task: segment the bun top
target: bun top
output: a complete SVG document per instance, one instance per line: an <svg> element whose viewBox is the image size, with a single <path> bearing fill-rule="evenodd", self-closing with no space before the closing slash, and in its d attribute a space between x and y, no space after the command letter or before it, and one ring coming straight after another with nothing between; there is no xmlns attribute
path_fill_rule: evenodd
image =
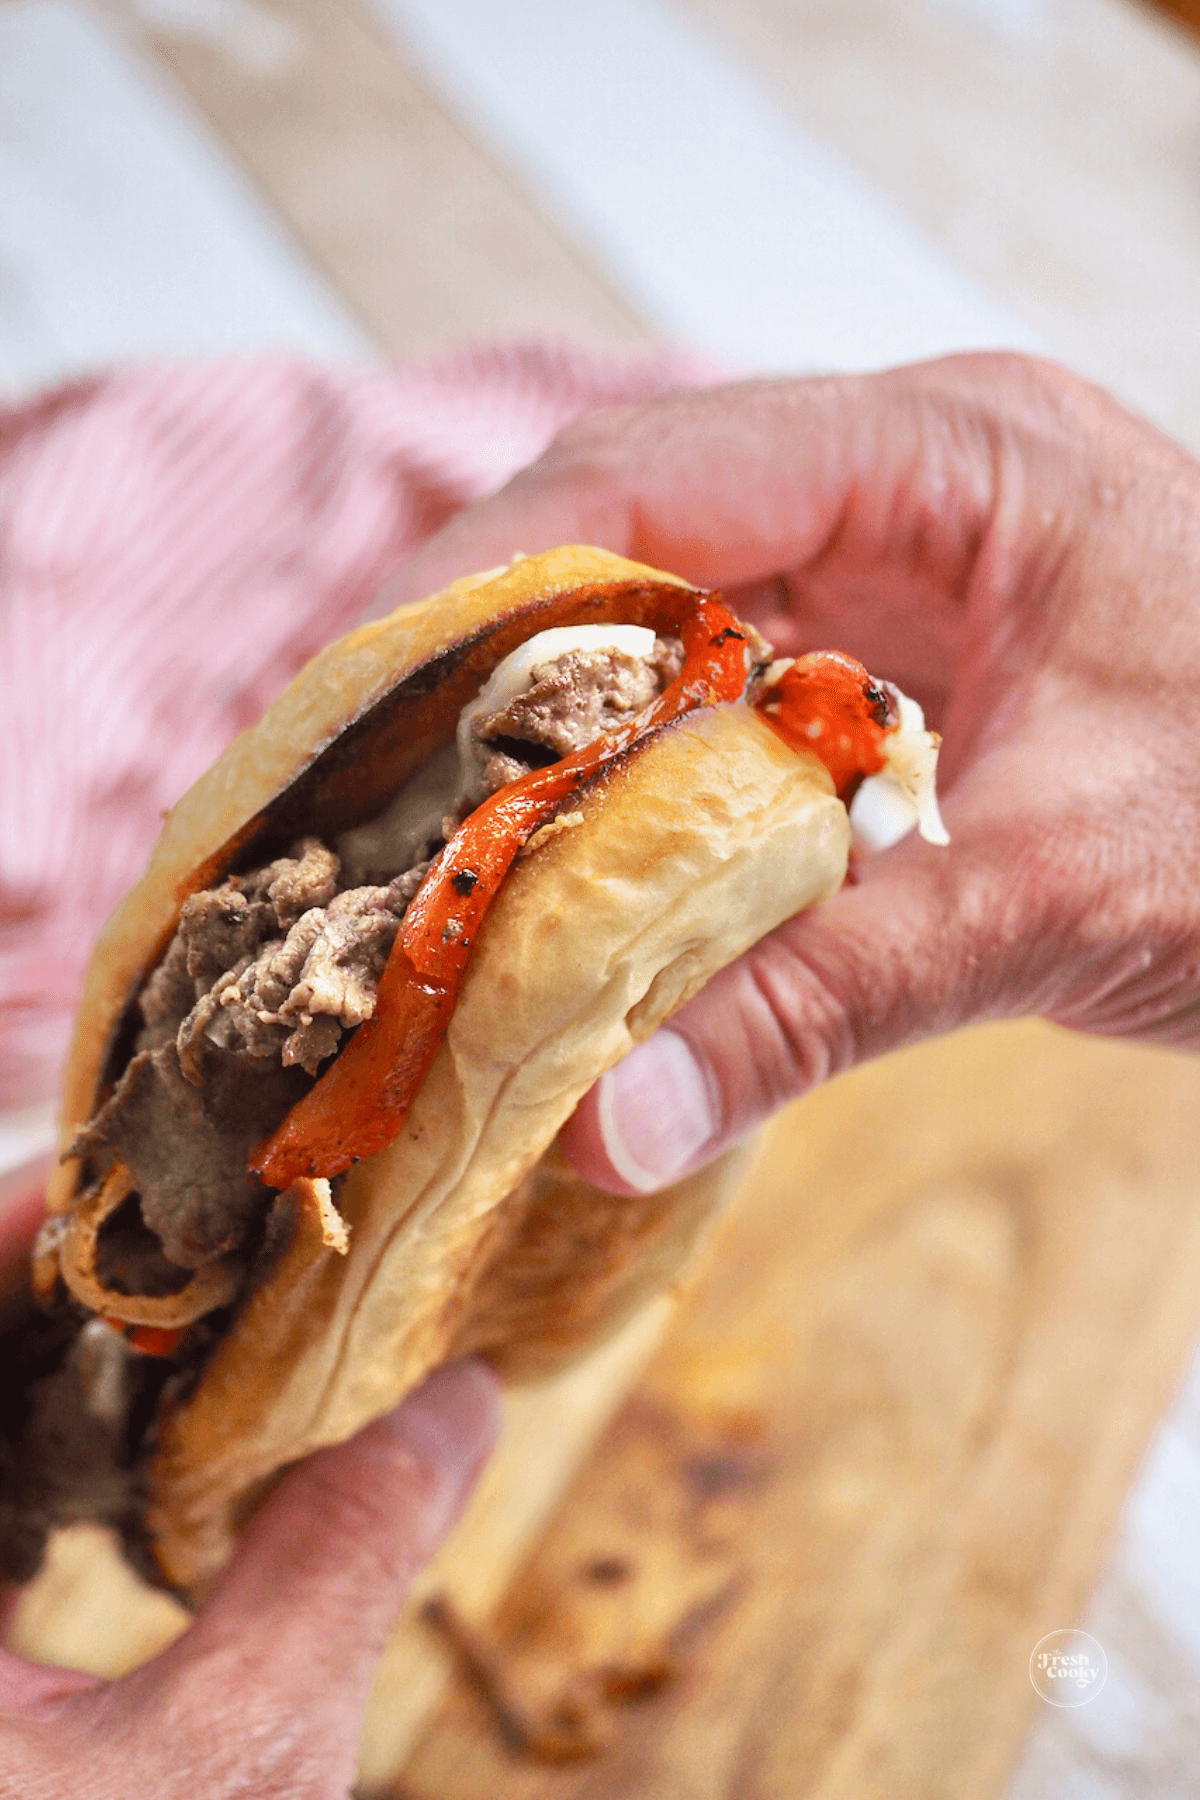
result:
<svg viewBox="0 0 1200 1800"><path fill-rule="evenodd" d="M552 626L605 621L640 622L664 587L689 588L681 579L594 547L567 546L454 582L441 592L336 639L305 666L257 723L242 733L172 809L144 876L117 908L98 941L88 973L65 1077L61 1139L65 1148L95 1110L107 1067L130 1005L173 934L185 898L217 881L243 857L272 855L303 831L340 831L373 815L418 765L453 736L459 713L500 660L528 636ZM77 1165L68 1161L51 1178L48 1198L52 1211L68 1207L76 1184Z"/></svg>

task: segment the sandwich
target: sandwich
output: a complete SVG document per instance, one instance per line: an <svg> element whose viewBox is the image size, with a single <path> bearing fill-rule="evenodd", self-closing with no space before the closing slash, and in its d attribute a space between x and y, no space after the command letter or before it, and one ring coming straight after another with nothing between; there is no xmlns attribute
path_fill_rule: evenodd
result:
<svg viewBox="0 0 1200 1800"><path fill-rule="evenodd" d="M66 1075L62 1148L33 1262L37 1311L10 1345L19 1379L3 1419L0 1556L17 1579L34 1572L47 1531L80 1516L112 1524L136 1567L184 1596L199 1597L230 1554L241 1526L284 1466L379 1417L448 1357L481 1353L515 1380L550 1372L589 1348L680 1272L733 1183L735 1157L651 1196L602 1195L571 1170L555 1139L596 1079L751 944L843 883L852 839L847 808L863 781L888 781L930 839L944 841L934 795L935 742L914 703L836 651L783 661L713 593L599 550L576 545L469 578L329 646L173 809L145 875L110 920L91 962Z"/></svg>

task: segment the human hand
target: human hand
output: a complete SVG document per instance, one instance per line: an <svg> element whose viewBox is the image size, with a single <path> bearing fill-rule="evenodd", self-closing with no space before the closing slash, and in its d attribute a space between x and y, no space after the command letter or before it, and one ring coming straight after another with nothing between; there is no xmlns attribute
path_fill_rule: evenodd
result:
<svg viewBox="0 0 1200 1800"><path fill-rule="evenodd" d="M237 1800L344 1800L351 1790L357 1744L373 1669L409 1584L454 1522L495 1434L498 1384L482 1363L464 1362L440 1370L400 1407L344 1445L318 1453L289 1475L248 1527L236 1555L184 1636L144 1667L116 1683L37 1666L0 1651L0 1793L40 1800Z"/></svg>
<svg viewBox="0 0 1200 1800"><path fill-rule="evenodd" d="M13 1168L0 1172L0 1309L27 1291L30 1249L46 1211L45 1195L46 1181L54 1162L52 1154L46 1151Z"/></svg>
<svg viewBox="0 0 1200 1800"><path fill-rule="evenodd" d="M1065 370L1019 357L969 355L859 378L750 383L601 412L575 426L497 495L460 515L410 562L385 597L394 606L466 572L569 541L593 542L719 588L786 656L821 647L843 648L918 698L944 739L938 777L950 849L911 838L861 864L857 883L772 933L597 1084L566 1129L569 1154L584 1175L615 1192L657 1187L704 1162L784 1102L859 1060L974 1021L1037 1013L1082 1030L1195 1048L1200 1038L1200 791L1195 723L1200 685L1200 464Z"/></svg>

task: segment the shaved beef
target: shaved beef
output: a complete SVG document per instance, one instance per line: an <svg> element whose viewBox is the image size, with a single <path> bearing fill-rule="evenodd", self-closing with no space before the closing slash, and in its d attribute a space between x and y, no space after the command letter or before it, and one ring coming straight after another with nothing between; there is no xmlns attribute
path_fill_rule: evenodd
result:
<svg viewBox="0 0 1200 1800"><path fill-rule="evenodd" d="M335 1017L343 1027L354 1027L373 1014L378 981L408 902L385 887L362 887L336 897L320 920L298 978L281 1010L285 1018L318 1013Z"/></svg>
<svg viewBox="0 0 1200 1800"><path fill-rule="evenodd" d="M283 858L268 866L258 879L264 883L266 893L280 925L288 926L311 908L328 905L337 892L340 863L335 853L315 838L307 838L299 846L299 859ZM256 879L250 876L248 885Z"/></svg>
<svg viewBox="0 0 1200 1800"><path fill-rule="evenodd" d="M270 1058L244 1064L227 1057L214 1057L202 1088L184 1079L174 1045L135 1055L113 1095L74 1146L76 1153L114 1151L131 1171L146 1225L158 1235L168 1260L193 1269L240 1247L260 1214L268 1192L245 1168L250 1148L279 1123L308 1086L302 1074Z"/></svg>
<svg viewBox="0 0 1200 1800"><path fill-rule="evenodd" d="M316 839L307 839L288 857L188 899L175 938L140 998L145 1030L115 1092L78 1142L78 1151L119 1157L131 1171L144 1220L170 1261L190 1270L241 1248L260 1218L267 1191L245 1168L250 1150L281 1122L343 1035L374 1012L377 985L401 919L429 864L424 862L384 886L337 892L338 858Z"/></svg>
<svg viewBox="0 0 1200 1800"><path fill-rule="evenodd" d="M654 649L645 662L656 672L660 693L682 673L685 660L684 646L681 639L656 637Z"/></svg>
<svg viewBox="0 0 1200 1800"><path fill-rule="evenodd" d="M483 771L482 783L485 796L489 796L503 787L527 774L533 765L532 761L524 761L504 750L495 750L488 760Z"/></svg>
<svg viewBox="0 0 1200 1800"><path fill-rule="evenodd" d="M484 743L507 738L542 747L560 758L584 747L646 707L682 667L682 648L672 640L656 640L654 656L642 659L613 648L569 652L552 662L534 667L532 684L500 711L476 720L474 732Z"/></svg>
<svg viewBox="0 0 1200 1800"><path fill-rule="evenodd" d="M313 908L298 918L285 939L271 938L253 960L245 956L203 996L179 1027L178 1044L182 1069L189 1080L202 1081L202 1055L209 1044L234 1055L261 1058L281 1053L284 1065L300 1064L312 1076L337 1046L343 1029L355 1027L374 1013L376 989L402 917L427 868L426 862L386 887L359 887L334 897L326 908Z"/></svg>
<svg viewBox="0 0 1200 1800"><path fill-rule="evenodd" d="M165 957L148 982L139 1001L145 1025L138 1048L154 1050L173 1040L193 1007L230 969L243 968L259 947L310 908L326 904L336 893L338 858L314 837L299 843L297 856L279 859L247 877L231 877L216 888L193 895L184 902L177 931Z"/></svg>
<svg viewBox="0 0 1200 1800"><path fill-rule="evenodd" d="M180 929L171 943L163 960L152 974L138 1001L144 1024L137 1040L137 1050L154 1051L174 1041L181 1023L197 1000L197 982L187 971L187 944Z"/></svg>
<svg viewBox="0 0 1200 1800"><path fill-rule="evenodd" d="M187 899L175 937L139 999L144 1024L134 1056L111 1098L83 1135L76 1149L124 1161L132 1173L144 1224L155 1234L169 1263L191 1270L253 1241L267 1192L245 1169L250 1150L278 1125L349 1031L373 1015L378 984L404 913L430 866L426 860L401 871L387 885L356 885L339 892L340 858L319 840L308 837L288 856ZM474 727L491 751L486 773L489 791L593 741L646 707L680 670L683 652L674 640L657 640L652 657L642 660L612 649L571 653L535 668L529 690ZM137 1219L132 1217L112 1248L120 1251L122 1281L134 1280L148 1249L137 1242ZM463 797L446 814L442 833L449 837L473 803ZM148 1265L148 1285L169 1286L169 1271Z"/></svg>

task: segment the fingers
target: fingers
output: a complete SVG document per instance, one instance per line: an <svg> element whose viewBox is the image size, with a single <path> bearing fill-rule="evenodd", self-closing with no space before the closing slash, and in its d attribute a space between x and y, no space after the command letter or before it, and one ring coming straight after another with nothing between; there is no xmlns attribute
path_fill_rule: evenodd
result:
<svg viewBox="0 0 1200 1800"><path fill-rule="evenodd" d="M585 1099L563 1134L567 1154L585 1178L604 1190L628 1193L658 1189L703 1164L792 1099L852 1065L971 1019L1023 1010L1041 972L1031 959L1014 972L1001 923L1007 890L998 860L985 863L911 841L868 865L862 881L825 904L788 922L718 976L662 1030L609 1072Z"/></svg>
<svg viewBox="0 0 1200 1800"><path fill-rule="evenodd" d="M295 1675L300 1656L316 1655L324 1668L331 1649L339 1667L356 1655L372 1656L380 1646L413 1574L427 1561L456 1518L493 1439L497 1419L497 1383L484 1365L469 1361L438 1370L403 1405L341 1446L317 1453L290 1476L248 1529L233 1565L222 1575L203 1612L203 1630L217 1635L231 1622L244 1640L247 1631L289 1658ZM314 1646L311 1619L321 1617L325 1646Z"/></svg>
<svg viewBox="0 0 1200 1800"><path fill-rule="evenodd" d="M0 1173L0 1266L18 1257L26 1255L45 1211L45 1184L54 1162L53 1153L46 1152L19 1166Z"/></svg>
<svg viewBox="0 0 1200 1800"><path fill-rule="evenodd" d="M857 883L778 929L718 976L657 1035L601 1079L566 1128L564 1146L579 1172L600 1188L625 1193L654 1190L699 1166L787 1102L829 1077L891 1049L977 1021L1035 1013L1084 1030L1200 1049L1200 981L1194 901L1200 816L1194 780L1179 761L1173 700L1154 687L1151 703L1132 712L1133 726L1115 731L1105 710L1063 700L1062 684L1053 680L1047 700L1027 705L1018 730L996 731L950 791L945 808L951 846L939 849L913 837L860 865Z"/></svg>
<svg viewBox="0 0 1200 1800"><path fill-rule="evenodd" d="M0 1308L28 1291L30 1250L45 1213L45 1183L55 1160L48 1152L0 1175Z"/></svg>
<svg viewBox="0 0 1200 1800"><path fill-rule="evenodd" d="M0 1650L0 1712L36 1714L53 1708L59 1701L81 1693L91 1692L102 1685L100 1678L72 1671L30 1663L4 1650Z"/></svg>
<svg viewBox="0 0 1200 1800"><path fill-rule="evenodd" d="M498 1383L483 1365L472 1360L439 1370L405 1404L340 1447L320 1452L292 1473L250 1525L234 1561L221 1577L194 1625L170 1651L109 1692L107 1702L125 1711L158 1712L160 1734L167 1720L178 1720L198 1769L215 1770L227 1744L242 1770L259 1770L245 1791L260 1794L341 1793L349 1787L361 1716L374 1666L410 1583L453 1524L493 1441L498 1421ZM320 1775L312 1789L295 1772L301 1767Z"/></svg>
<svg viewBox="0 0 1200 1800"><path fill-rule="evenodd" d="M1079 526L1094 510L1091 497L1118 440L1144 457L1148 435L1104 396L1062 369L1024 357L993 354L952 357L870 376L748 382L597 413L567 429L541 458L495 495L462 513L418 552L379 597L377 613L435 592L452 579L568 542L592 542L727 592L782 656L824 646L845 649L922 700L939 729L961 677L964 649L986 643L1018 592L1038 618L1053 604L1047 591L1088 533Z"/></svg>
<svg viewBox="0 0 1200 1800"><path fill-rule="evenodd" d="M398 604L437 590L451 579L565 542L586 541L665 567L705 585L737 586L818 564L833 550L839 562L920 561L946 590L960 589L993 501L992 419L1001 396L1015 406L1012 364L1031 371L1036 365L1012 358L962 357L868 378L748 382L605 411L569 428L540 460L491 498L460 515L407 565L380 603Z"/></svg>

